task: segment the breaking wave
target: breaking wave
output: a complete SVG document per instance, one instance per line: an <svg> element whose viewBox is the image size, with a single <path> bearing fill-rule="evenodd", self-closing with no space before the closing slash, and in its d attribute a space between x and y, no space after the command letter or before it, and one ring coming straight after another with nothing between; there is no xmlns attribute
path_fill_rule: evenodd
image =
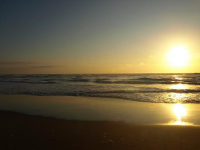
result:
<svg viewBox="0 0 200 150"><path fill-rule="evenodd" d="M54 96L52 95L63 96L78 96L101 97L114 98L144 102L150 102L175 103L179 102L184 103L200 103L200 74L133 74L121 75L117 74L107 75L103 74L103 75L97 74L99 75L0 75L0 94L16 94L37 95Z"/></svg>

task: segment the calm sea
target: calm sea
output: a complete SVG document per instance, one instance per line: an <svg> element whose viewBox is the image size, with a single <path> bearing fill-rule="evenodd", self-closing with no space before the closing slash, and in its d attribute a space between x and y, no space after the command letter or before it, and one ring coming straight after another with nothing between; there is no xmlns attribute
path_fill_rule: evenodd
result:
<svg viewBox="0 0 200 150"><path fill-rule="evenodd" d="M78 74L80 75L0 75L0 94L19 94L47 96L59 95L62 96L76 96L97 97L118 98L122 100L128 100L144 102L167 103L200 103L200 74L112 74L84 75Z"/></svg>

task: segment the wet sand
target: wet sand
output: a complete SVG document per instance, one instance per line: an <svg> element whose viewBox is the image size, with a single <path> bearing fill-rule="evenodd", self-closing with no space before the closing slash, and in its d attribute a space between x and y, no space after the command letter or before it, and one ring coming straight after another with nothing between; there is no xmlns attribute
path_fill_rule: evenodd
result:
<svg viewBox="0 0 200 150"><path fill-rule="evenodd" d="M23 150L74 150L78 149L83 150L108 150L151 149L193 149L195 150L200 148L200 125L199 127L200 119L200 104L167 104L161 103L157 104L140 102L126 101L115 99L81 97L59 96L38 96L16 95L0 95L0 149L5 150L14 150L18 149ZM177 126L173 124L179 124Z"/></svg>
<svg viewBox="0 0 200 150"><path fill-rule="evenodd" d="M200 125L200 104L178 104L156 103L151 103L139 102L124 100L107 98L85 97L59 96L40 96L18 95L0 95L0 110L10 111L14 112L18 112L23 114L36 115L47 117L52 117L60 119L71 120L94 121L121 121L129 123L140 124L155 125L172 125L176 124L185 125Z"/></svg>
<svg viewBox="0 0 200 150"><path fill-rule="evenodd" d="M200 147L199 143L200 139L200 126L177 126L155 125L134 125L130 123L119 122L103 121L72 121L47 117L36 116L26 115L23 114L5 111L0 111L0 148L4 150L13 150L17 149L24 150L56 150L62 150L66 149L70 150L74 150L78 149L83 150L90 150L88 149L100 150L104 149L109 150L113 149L118 150L141 149L199 149Z"/></svg>

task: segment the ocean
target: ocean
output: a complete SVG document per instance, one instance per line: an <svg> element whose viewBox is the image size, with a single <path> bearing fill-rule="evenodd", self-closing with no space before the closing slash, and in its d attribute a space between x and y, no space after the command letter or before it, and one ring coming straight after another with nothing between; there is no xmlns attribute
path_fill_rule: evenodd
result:
<svg viewBox="0 0 200 150"><path fill-rule="evenodd" d="M200 103L200 74L75 74L73 75L0 75L0 94L10 94L14 95L19 94L27 95L48 96L73 96L96 97L117 98L123 100L127 100L143 102L162 103Z"/></svg>

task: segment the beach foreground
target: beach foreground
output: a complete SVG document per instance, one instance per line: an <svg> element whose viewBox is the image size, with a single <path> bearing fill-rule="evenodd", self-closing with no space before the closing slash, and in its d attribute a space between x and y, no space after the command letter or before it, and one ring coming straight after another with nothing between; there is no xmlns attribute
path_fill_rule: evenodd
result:
<svg viewBox="0 0 200 150"><path fill-rule="evenodd" d="M0 95L0 110L22 113L22 114L35 115L46 117L52 117L60 119L71 120L94 121L111 121L118 122L118 121L140 125L200 125L200 105L198 104L160 103L151 103L139 102L109 98L105 98L70 96L41 96L19 95Z"/></svg>
<svg viewBox="0 0 200 150"><path fill-rule="evenodd" d="M0 111L0 141L1 149L5 150L24 149L35 150L44 149L48 150L51 149L55 150L70 149L82 149L80 150L97 149L116 149L126 150L131 149L199 149L200 133L200 126L177 126L155 125L135 125L128 123L121 122L101 121L72 121L52 118L48 117L34 116L11 112L5 111Z"/></svg>
<svg viewBox="0 0 200 150"><path fill-rule="evenodd" d="M0 149L7 150L13 150L18 149L23 150L51 150L60 150L65 149L74 150L78 149L83 150L102 150L106 149L109 150L114 149L116 150L143 149L199 149L200 134L199 117L199 104L177 104L149 103L137 102L113 99L86 97L56 96L38 96L16 95L0 95Z"/></svg>

